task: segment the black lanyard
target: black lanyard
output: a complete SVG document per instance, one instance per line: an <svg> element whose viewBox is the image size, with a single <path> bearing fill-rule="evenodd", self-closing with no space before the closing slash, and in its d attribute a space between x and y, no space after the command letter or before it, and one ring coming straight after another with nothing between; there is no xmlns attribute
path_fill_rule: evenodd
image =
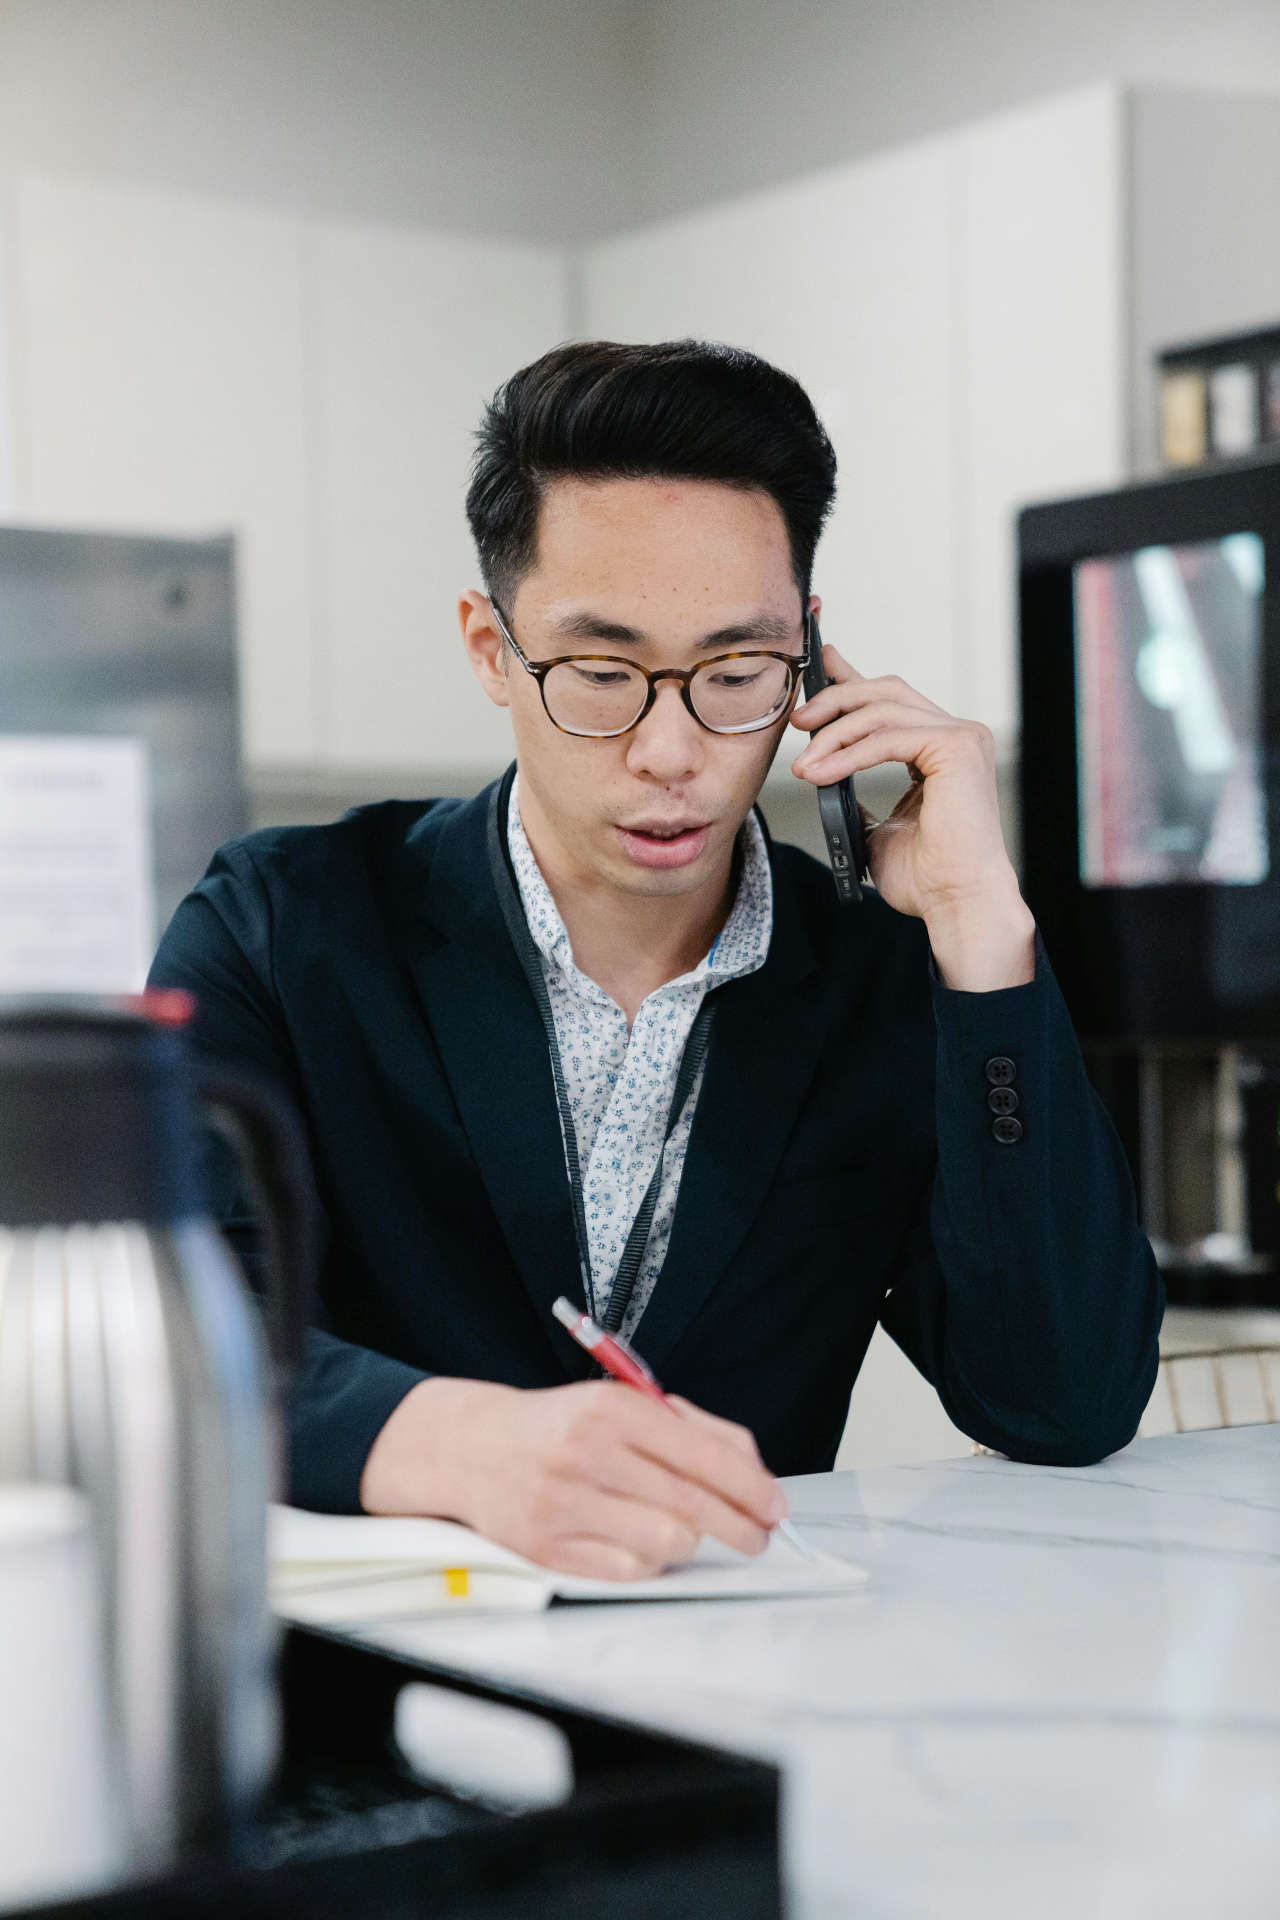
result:
<svg viewBox="0 0 1280 1920"><path fill-rule="evenodd" d="M489 862L503 916L537 1004L547 1039L563 1136L566 1164L571 1192L575 1233L587 1302L592 1302L590 1253L578 1142L540 953L529 929L509 856L506 831L509 798L515 772L513 766L495 789L490 803L487 832ZM666 1148L706 1056L714 1007L708 991L686 1042L667 1119L662 1151L631 1228L609 1290L603 1321L606 1332L618 1332L625 1317L648 1241L661 1183Z"/></svg>

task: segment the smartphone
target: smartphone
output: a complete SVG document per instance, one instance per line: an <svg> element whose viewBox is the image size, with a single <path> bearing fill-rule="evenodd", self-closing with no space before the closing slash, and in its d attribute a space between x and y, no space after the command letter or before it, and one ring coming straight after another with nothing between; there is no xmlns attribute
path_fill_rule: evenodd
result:
<svg viewBox="0 0 1280 1920"><path fill-rule="evenodd" d="M861 881L869 877L862 815L856 798L853 777L849 777L817 789L820 817L837 896L843 904L858 902L862 897ZM805 699L811 699L829 684L823 664L821 635L816 621L810 614L807 618L807 646L809 662L804 675Z"/></svg>

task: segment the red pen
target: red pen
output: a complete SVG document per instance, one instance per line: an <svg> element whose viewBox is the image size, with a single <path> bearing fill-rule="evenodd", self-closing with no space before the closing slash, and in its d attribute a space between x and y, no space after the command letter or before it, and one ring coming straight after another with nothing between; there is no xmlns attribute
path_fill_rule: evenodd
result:
<svg viewBox="0 0 1280 1920"><path fill-rule="evenodd" d="M652 1372L625 1344L599 1327L584 1311L576 1308L562 1295L552 1305L553 1314L575 1340L612 1377L666 1404L666 1396Z"/></svg>
<svg viewBox="0 0 1280 1920"><path fill-rule="evenodd" d="M670 1404L658 1381L645 1363L623 1342L603 1330L583 1311L561 1296L553 1303L552 1312L574 1340L612 1377L644 1393L666 1405ZM777 1522L778 1529L806 1559L812 1561L821 1558L801 1537L786 1517Z"/></svg>

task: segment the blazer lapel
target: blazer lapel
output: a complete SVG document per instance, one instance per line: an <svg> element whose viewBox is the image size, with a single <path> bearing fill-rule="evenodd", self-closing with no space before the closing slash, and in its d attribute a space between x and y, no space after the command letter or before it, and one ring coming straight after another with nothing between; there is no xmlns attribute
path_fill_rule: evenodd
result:
<svg viewBox="0 0 1280 1920"><path fill-rule="evenodd" d="M594 1372L589 1360L552 1317L551 1304L560 1293L577 1300L582 1290L558 1110L545 1035L529 986L504 924L486 859L485 826L491 789L452 812L434 831L429 863L410 841L412 884L423 918L411 913L403 930L404 958L415 983L470 1145L514 1264L527 1291L538 1324L567 1379L584 1379Z"/></svg>
<svg viewBox="0 0 1280 1920"><path fill-rule="evenodd" d="M774 926L768 958L761 969L720 989L706 1073L694 1118L667 1259L636 1331L636 1347L659 1374L739 1250L766 1193L805 1092L817 1068L831 1019L813 950L803 926L800 903L774 863Z"/></svg>

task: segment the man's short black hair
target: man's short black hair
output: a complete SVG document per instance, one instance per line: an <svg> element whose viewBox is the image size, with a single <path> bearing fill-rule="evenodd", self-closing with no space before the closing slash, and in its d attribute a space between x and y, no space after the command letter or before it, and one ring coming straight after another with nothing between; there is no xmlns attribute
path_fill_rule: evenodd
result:
<svg viewBox="0 0 1280 1920"><path fill-rule="evenodd" d="M834 498L836 462L831 444L805 391L795 379L749 351L718 344L687 340L657 344L579 343L559 346L510 377L489 401L480 429L466 505L486 588L508 610L522 577L536 564L537 522L544 484L557 477L694 478L765 491L775 500L786 522L796 584L807 603L815 546Z"/></svg>

